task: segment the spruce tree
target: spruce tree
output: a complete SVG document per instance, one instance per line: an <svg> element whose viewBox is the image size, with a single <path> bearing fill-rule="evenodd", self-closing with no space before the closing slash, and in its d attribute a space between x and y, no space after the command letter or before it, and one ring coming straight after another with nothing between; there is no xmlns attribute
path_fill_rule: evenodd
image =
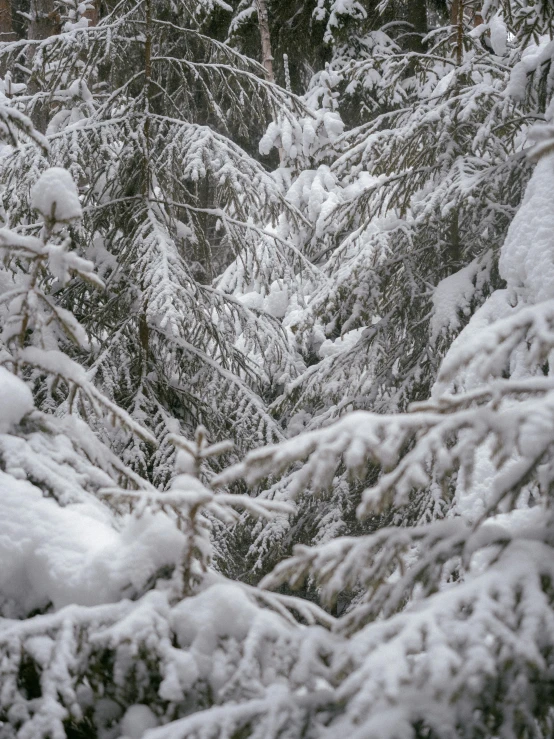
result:
<svg viewBox="0 0 554 739"><path fill-rule="evenodd" d="M85 217L74 235L79 248L94 259L107 289L93 297L87 284L77 279L58 295L61 304L78 316L91 339L91 352L79 358L99 385L135 418L148 425L161 444L157 452L127 436L108 440L131 466L157 483L165 483L171 472L172 447L163 440L178 430L191 432L199 422L206 425L213 440L232 436L240 450L281 438L281 430L265 409L265 397L296 373L284 335L277 322L212 288L213 271L233 254L239 259L249 241L262 237L272 244L275 254L289 253L289 244L272 233L272 226L284 206L292 220L300 217L282 196L273 179L233 141L249 136L249 124L278 108L285 117L302 105L263 79L263 67L201 32L211 7L194 3L181 7L143 0L110 5L94 27L89 22L87 4L62 14L66 20L59 33L44 39L2 45L1 56L26 89L11 98L11 105L41 118L48 113L49 158L41 157L30 147L21 147L2 160L6 209L10 224L24 224L28 217L27 192L47 163L67 167L81 187ZM29 67L21 71L21 56L26 56Z"/></svg>
<svg viewBox="0 0 554 739"><path fill-rule="evenodd" d="M522 204L509 229L500 254L499 270L506 287L495 290L476 312L445 355L430 399L401 414L380 414L357 410L332 425L250 453L241 465L224 473L221 482L244 476L251 484L290 469L288 491L293 498L308 487L315 493L332 485L340 465L364 479L368 465L382 468L378 481L364 491L356 513L360 519L389 508L401 512L404 524L380 528L367 535L338 537L314 547L296 546L292 555L263 580L260 586L276 588L286 583L297 589L310 579L327 607L342 603L342 613L332 629L343 641L332 662L332 679L341 708L326 727L329 736L376 737L550 737L554 724L552 681L554 618L552 555L552 352L553 240L554 127L549 125L530 132L538 143L531 153L537 163Z"/></svg>
<svg viewBox="0 0 554 739"><path fill-rule="evenodd" d="M554 260L553 12L549 0L427 3L425 19L405 2L300 4L304 20L320 10L329 63L315 72L302 100L267 82L265 69L221 41L226 3L174 4L123 1L96 8L70 3L60 6L59 26L46 38L11 40L0 47L5 66L0 113L4 222L0 232L0 705L0 739L131 738L335 739L552 737L553 728L552 383ZM281 165L272 174L239 147L261 127L244 115L247 91L254 109L273 116L259 149ZM243 450L260 445L236 464L226 434ZM395 24L377 28L373 10L389 13ZM245 484L255 487L251 495L229 493ZM215 284L211 277L236 254ZM350 51L345 29L357 29Z"/></svg>
<svg viewBox="0 0 554 739"><path fill-rule="evenodd" d="M548 59L528 78L530 41L553 27L544 9L531 16L484 7L486 22L477 26L475 3L465 3L455 25L431 26L423 48L415 52L405 38L406 15L400 7L397 21L384 28L367 30L365 18L350 48L338 35L332 64L314 77L305 99L320 106L314 117L300 119L295 126L271 124L261 146L285 146L280 178L289 178L287 197L300 208L310 224L294 235L284 216L285 230L316 268L308 279L287 280L289 303L282 308L283 324L306 367L270 408L291 437L300 430L321 428L351 410L364 409L388 414L407 409L412 402L427 398L447 348L482 302L502 281L498 274L498 256L509 225L520 202L530 169L524 153L528 128L543 117L552 95L548 85ZM301 490L297 517L258 528L249 536L238 534L253 564L265 572L299 539L305 544L363 530L354 515L364 485L374 481L379 469L373 468L361 485L340 472L322 501ZM352 103L365 113L366 121L330 138L323 124L316 128L312 121L336 119L337 132ZM389 510L384 518L372 518L364 528L405 521L404 515ZM242 293L253 288L232 282L233 266L221 285ZM273 485L271 495L289 498L287 479ZM445 13L428 7L429 22L451 20ZM386 12L397 11L391 2ZM418 507L414 517L425 515Z"/></svg>
<svg viewBox="0 0 554 739"><path fill-rule="evenodd" d="M38 221L18 230L0 229L0 247L5 260L2 270L0 381L0 672L0 734L3 739L138 736L162 723L171 734L250 730L255 723L258 737L273 732L276 705L299 730L313 711L295 692L310 685L324 699L327 694L317 683L326 675L324 631L299 624L330 624L332 619L316 606L230 582L213 570L210 531L215 521L228 526L244 508L256 517L286 512L287 506L246 496L216 493L199 482L202 467L228 450L229 444L209 445L205 429L198 428L194 442L173 434L170 441L179 452L167 492L161 492L124 465L83 422L93 410L108 429L121 426L153 443L148 431L97 389L87 372L66 353L72 344L87 344L86 334L72 313L58 305L57 290L77 275L98 289L103 287L90 262L76 255L69 231L83 215L77 189L67 169L46 168L32 188L30 206ZM9 109L0 109L13 143L17 131L44 147L45 139L34 132L29 120ZM42 398L46 387L49 413L36 409L33 396Z"/></svg>

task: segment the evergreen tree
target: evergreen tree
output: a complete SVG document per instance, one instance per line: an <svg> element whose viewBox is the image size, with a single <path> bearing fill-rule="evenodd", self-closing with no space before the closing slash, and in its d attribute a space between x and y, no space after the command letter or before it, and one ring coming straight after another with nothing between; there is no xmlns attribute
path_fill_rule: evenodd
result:
<svg viewBox="0 0 554 739"><path fill-rule="evenodd" d="M4 188L0 252L0 739L124 738L167 739L335 739L551 737L554 730L553 458L554 186L553 9L549 0L456 0L450 3L363 2L267 3L269 34L278 10L320 30L294 83L308 86L301 100L268 81L269 71L222 41L232 9L221 1L186 4L123 1L96 6L66 2L44 17L45 3L31 3L28 32L0 44L0 60L6 69L0 103L0 171ZM249 153L266 112L273 116L259 149L281 165L271 174ZM243 451L259 444L238 463L226 435ZM227 36L239 39L242 4ZM328 66L312 61L321 41ZM230 493L246 484L257 488L252 495ZM215 283L216 264L227 269Z"/></svg>
<svg viewBox="0 0 554 739"><path fill-rule="evenodd" d="M346 412L360 408L385 413L405 410L411 402L427 398L444 354L459 331L490 292L501 284L496 264L510 222L520 202L530 168L523 151L529 126L542 117L551 99L547 58L528 80L530 41L553 28L543 9L532 16L484 8L486 22L475 27L475 4L466 2L456 24L432 28L421 51L414 51L404 38L405 20L386 29L370 30L357 37L352 49L336 44L334 64L315 76L305 99L320 106L319 120L339 116L353 100L368 120L330 141L323 126L315 132L311 119L271 125L261 146L283 146L282 179L291 178L287 196L313 225L292 236L288 222L283 233L294 239L318 270L309 279L288 280L289 304L282 307L283 322L306 367L270 408L291 436L303 428L318 429ZM255 566L267 572L299 537L304 544L362 530L354 515L364 485L350 481L341 473L322 502L301 491L297 517L237 535ZM384 519L371 519L364 528L405 521L391 510ZM221 286L245 292L253 288L231 282L232 267ZM271 495L289 497L286 479L272 486ZM365 484L375 479L378 469L370 469Z"/></svg>
<svg viewBox="0 0 554 739"><path fill-rule="evenodd" d="M227 135L234 130L237 141L249 134L244 105L249 104L253 120L277 107L285 117L301 105L264 80L262 67L201 32L211 5L179 7L142 0L115 5L92 27L86 18L86 3L69 13L60 33L43 40L3 44L2 57L17 70L22 53L29 58L30 70L24 70L26 89L11 99L12 106L42 118L48 112L49 159L41 158L29 147L19 148L2 161L9 224L24 224L28 218L27 191L47 163L67 167L81 187L85 217L74 235L79 248L96 262L107 290L93 297L87 284L77 279L58 295L60 303L79 317L91 340L91 353L80 358L100 386L135 418L148 425L162 444L156 453L126 436L110 441L130 466L158 483L166 482L171 471L171 446L163 440L178 429L190 431L202 421L216 440L231 435L241 450L282 437L278 426L265 410L264 398L271 395L272 387L296 374L283 333L277 322L214 290L210 283L216 265L261 236L273 245L274 252L288 254L289 245L272 234L271 226L284 206L292 219L299 218L285 202L272 178Z"/></svg>
<svg viewBox="0 0 554 739"><path fill-rule="evenodd" d="M551 737L554 724L554 696L552 692L554 613L552 557L552 378L553 239L554 126L531 132L538 143L532 155L539 160L501 251L499 269L507 287L494 291L463 329L444 359L430 400L414 405L410 413L389 415L358 411L327 427L251 453L241 465L224 473L221 482L244 475L250 484L290 468L289 494L300 493L308 486L314 493L331 485L340 464L363 478L368 464L382 467L378 482L364 491L356 514L361 518L388 508L403 512L404 525L381 528L368 535L339 537L313 548L297 546L292 557L265 578L261 587L276 587L285 582L299 588L308 577L315 583L325 604L349 603L332 630L345 641L335 653L331 673L340 709L327 726L328 736L380 737Z"/></svg>
<svg viewBox="0 0 554 739"><path fill-rule="evenodd" d="M116 422L149 440L149 435L123 410L100 394L84 370L63 351L68 341L85 343L87 337L72 314L57 304L54 285L66 283L74 273L99 286L91 265L70 249L69 226L83 215L76 188L67 170L50 167L38 179L31 193L31 207L39 213L41 227L38 237L1 228L0 243L6 261L2 272L2 346L0 374L0 671L0 735L4 739L84 736L93 737L137 736L163 722L170 732L206 733L233 727L247 731L256 721L258 736L270 736L277 705L297 727L309 720L311 706L294 694L299 688L311 685L322 697L327 694L317 684L326 675L324 631L300 626L294 614L307 624L332 622L318 607L227 581L211 568L210 528L215 520L226 526L236 520L236 508L267 517L286 510L286 506L245 496L214 493L198 480L202 465L227 451L228 444L208 445L205 429L200 428L193 443L175 435L171 439L179 454L168 492L160 493L123 464L71 411L76 400L106 417L107 429ZM44 139L34 133L28 120L8 109L2 111L2 119L44 145ZM35 409L31 390L47 382L50 414ZM69 413L58 414L64 402L58 399L60 384L69 388ZM217 707L230 702L240 707L234 714Z"/></svg>

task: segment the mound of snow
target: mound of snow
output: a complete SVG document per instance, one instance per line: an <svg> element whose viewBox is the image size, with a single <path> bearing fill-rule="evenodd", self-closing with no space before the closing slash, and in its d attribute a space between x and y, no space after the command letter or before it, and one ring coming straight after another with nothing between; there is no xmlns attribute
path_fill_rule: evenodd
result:
<svg viewBox="0 0 554 739"><path fill-rule="evenodd" d="M117 601L128 588L139 589L161 566L178 562L185 538L169 517L161 513L144 512L140 517L129 515L124 518L119 531L109 519L99 520L98 513L78 504L61 507L56 500L44 497L42 491L27 480L19 480L0 470L0 592L18 606L18 610L26 612L51 602L56 610L70 604L93 605Z"/></svg>
<svg viewBox="0 0 554 739"><path fill-rule="evenodd" d="M40 177L31 190L31 207L37 210L46 219L54 218L57 222L69 222L82 217L82 210L79 200L76 186L70 173L62 168L54 167L46 170Z"/></svg>
<svg viewBox="0 0 554 739"><path fill-rule="evenodd" d="M0 367L0 433L5 433L11 430L14 425L20 422L24 415L30 412L34 407L32 395L30 390L24 382L15 376L5 368Z"/></svg>
<svg viewBox="0 0 554 739"><path fill-rule="evenodd" d="M157 727L159 723L156 716L148 706L143 704L137 704L129 707L126 712L121 722L121 729L123 733L122 739L140 739L147 730Z"/></svg>
<svg viewBox="0 0 554 739"><path fill-rule="evenodd" d="M510 226L505 244L502 248L499 263L500 274L505 279L510 292L526 303L537 303L554 297L554 200L552 196L552 188L554 181L554 156L544 156L538 163L528 186L520 209Z"/></svg>

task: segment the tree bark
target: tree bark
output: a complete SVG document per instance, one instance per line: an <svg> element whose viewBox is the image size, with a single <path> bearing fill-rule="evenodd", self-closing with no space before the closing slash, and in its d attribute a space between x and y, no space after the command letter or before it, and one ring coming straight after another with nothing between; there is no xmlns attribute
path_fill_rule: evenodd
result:
<svg viewBox="0 0 554 739"><path fill-rule="evenodd" d="M29 26L28 38L34 40L40 40L45 39L60 32L60 15L55 8L54 0L32 0L31 5L31 20Z"/></svg>
<svg viewBox="0 0 554 739"><path fill-rule="evenodd" d="M459 4L459 0L451 0L450 7L450 25L457 25L458 21Z"/></svg>
<svg viewBox="0 0 554 739"><path fill-rule="evenodd" d="M455 27L455 38L454 43L456 62L460 66L463 58L463 32L464 22L465 0L452 0L450 8L450 24Z"/></svg>
<svg viewBox="0 0 554 739"><path fill-rule="evenodd" d="M148 200L151 196L152 184L151 180L150 163L150 117L151 113L150 106L152 87L151 76L152 78L152 0L146 0L145 13L145 35L144 58L145 92L145 113L143 129L144 133L145 147L143 163L143 194Z"/></svg>
<svg viewBox="0 0 554 739"><path fill-rule="evenodd" d="M258 11L258 23L260 32L262 51L262 63L265 69L268 82L275 82L273 66L273 59L269 27L269 23L266 0L256 0Z"/></svg>
<svg viewBox="0 0 554 739"><path fill-rule="evenodd" d="M11 41L17 39L17 35L14 33L11 0L0 0L0 41Z"/></svg>
<svg viewBox="0 0 554 739"><path fill-rule="evenodd" d="M31 0L30 13L31 18L28 29L28 40L42 40L59 33L61 29L61 17L55 6L54 0ZM49 122L49 106L45 99L34 105L31 117L34 125L41 133L45 132ZM37 76L39 71L35 69L29 80L29 92L32 94L41 92L41 85ZM31 68L35 50L31 46L27 54Z"/></svg>
<svg viewBox="0 0 554 739"><path fill-rule="evenodd" d="M89 6L83 16L89 20L89 27L94 27L98 24L99 18L99 4L98 0L94 0L94 2Z"/></svg>
<svg viewBox="0 0 554 739"><path fill-rule="evenodd" d="M459 212L457 208L453 214L449 230L450 244L449 255L451 263L451 272L455 272L460 268L460 264L462 260L462 251L460 233Z"/></svg>

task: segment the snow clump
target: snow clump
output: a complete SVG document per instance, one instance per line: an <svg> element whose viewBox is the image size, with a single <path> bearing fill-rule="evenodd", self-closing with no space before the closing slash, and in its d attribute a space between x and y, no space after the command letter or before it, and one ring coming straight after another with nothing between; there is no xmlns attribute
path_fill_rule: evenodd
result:
<svg viewBox="0 0 554 739"><path fill-rule="evenodd" d="M31 206L41 214L44 219L54 219L58 222L68 222L78 219L83 215L76 186L70 173L64 168L54 167L46 170L40 177L31 190Z"/></svg>
<svg viewBox="0 0 554 739"><path fill-rule="evenodd" d="M129 707L125 713L121 722L121 729L123 733L122 739L140 739L148 729L156 728L159 723L156 716L148 706L143 704L137 704Z"/></svg>
<svg viewBox="0 0 554 739"><path fill-rule="evenodd" d="M24 382L10 373L7 369L0 367L0 433L6 433L10 431L12 427L20 422L23 417L33 409L34 405L31 391L24 383Z"/></svg>

